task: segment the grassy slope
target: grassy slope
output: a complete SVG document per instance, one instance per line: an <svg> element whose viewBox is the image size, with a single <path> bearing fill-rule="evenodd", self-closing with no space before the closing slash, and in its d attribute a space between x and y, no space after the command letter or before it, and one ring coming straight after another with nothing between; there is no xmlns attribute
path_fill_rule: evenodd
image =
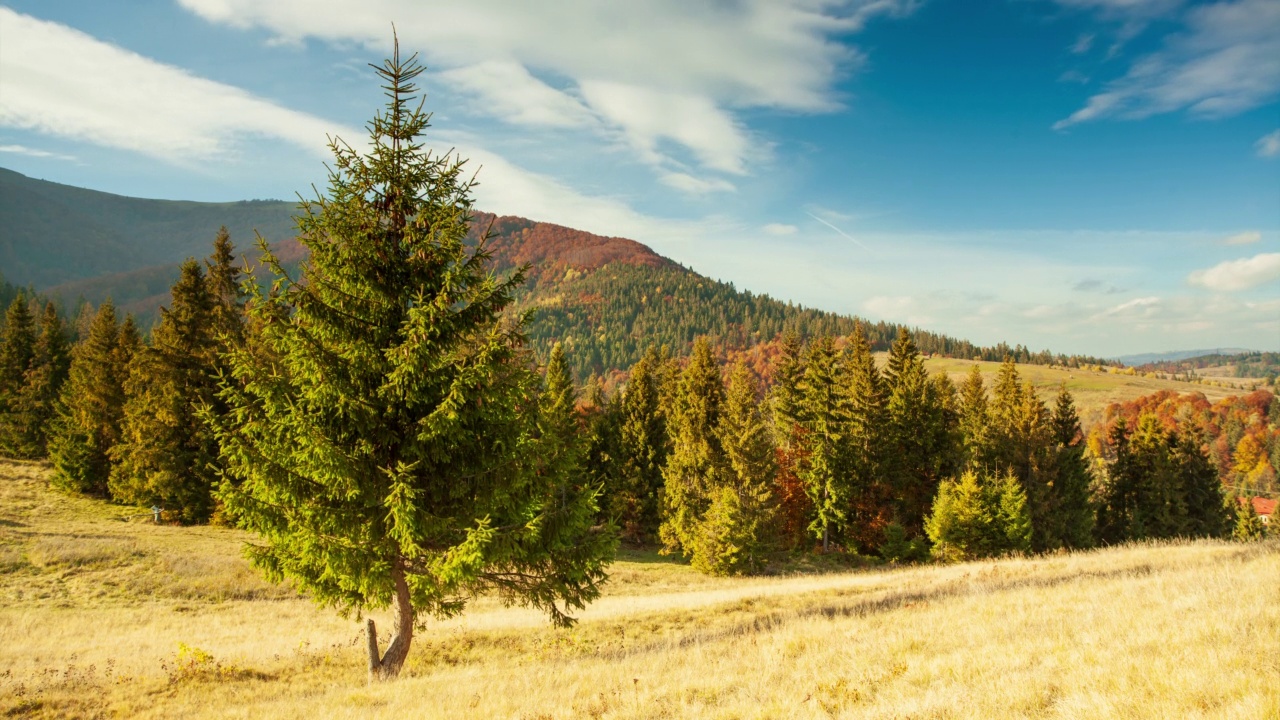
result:
<svg viewBox="0 0 1280 720"><path fill-rule="evenodd" d="M367 686L358 625L258 579L237 555L243 533L215 528L182 529L121 520L125 510L50 492L42 466L0 462L0 713L35 716L224 717L690 718L843 717L1276 717L1280 707L1277 585L1280 546L1207 543L1114 549L1103 552L991 563L757 579L711 579L676 563L636 554L615 563L609 590L572 631L553 631L535 614L481 600L460 620L430 623L416 640L405 677L392 684ZM179 652L179 642L206 652Z"/></svg>
<svg viewBox="0 0 1280 720"><path fill-rule="evenodd" d="M1231 396L1247 393L1246 389L1222 387L1116 373L1020 364L1017 369L1024 382L1030 381L1045 402L1052 405L1060 386L1064 383L1074 398L1083 423L1087 426L1099 419L1108 404L1131 400L1163 390L1171 390L1178 393L1201 392L1212 402ZM1001 363L964 360L938 357L926 361L925 365L930 373L946 372L956 384L961 384L973 365L978 365L990 391ZM1249 388L1253 381L1233 379L1236 384Z"/></svg>

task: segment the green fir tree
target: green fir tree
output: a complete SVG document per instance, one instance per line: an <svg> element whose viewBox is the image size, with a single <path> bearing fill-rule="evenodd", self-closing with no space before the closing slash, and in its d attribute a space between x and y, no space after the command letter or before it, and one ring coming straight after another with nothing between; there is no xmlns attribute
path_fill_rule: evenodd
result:
<svg viewBox="0 0 1280 720"><path fill-rule="evenodd" d="M453 155L432 155L421 144L428 120L415 96L414 79L424 70L414 57L402 63L398 51L378 70L389 105L371 121L368 155L333 140L334 165L327 194L302 206L298 237L311 253L299 279L292 282L261 240L259 246L276 277L275 293L263 296L250 286L250 325L258 335L249 347L228 350L232 377L222 388L228 414L204 416L217 427L228 478L218 491L230 514L260 538L248 547L253 564L274 579L289 578L319 603L354 612L390 606L394 618L390 644L381 652L372 620L368 622L370 680L398 676L425 615L454 616L481 592L544 610L558 626L573 623L570 613L596 598L617 538L609 526L596 526L596 494L547 463L543 436L538 432L540 380L524 347L521 317L503 320L524 273L500 279L491 272L489 252L466 242L474 206L464 164Z"/></svg>
<svg viewBox="0 0 1280 720"><path fill-rule="evenodd" d="M128 365L120 440L111 451L113 466L109 482L110 495L118 501L141 506L158 506L185 523L208 522L214 511L213 491L219 480L221 467L217 439L199 416L202 408L216 402L219 348L215 322L215 300L200 264L190 259L183 264L180 277L171 290L172 304L161 310L161 320L152 333L152 344L137 351Z"/></svg>
<svg viewBox="0 0 1280 720"><path fill-rule="evenodd" d="M51 425L49 455L54 467L54 483L66 489L106 498L111 467L110 452L119 440L125 398L123 386L130 357L139 342L130 318L126 331L118 326L113 303L108 299L99 306L93 317L86 336L73 350L68 378L61 391L58 412ZM123 337L128 332L133 336L127 340Z"/></svg>
<svg viewBox="0 0 1280 720"><path fill-rule="evenodd" d="M718 431L724 402L724 387L719 366L705 337L699 337L695 342L692 358L682 373L673 416L668 429L672 440L672 449L663 473L664 483L660 536L666 552L680 552L692 558L700 525L710 505L714 491L724 486L729 467Z"/></svg>
<svg viewBox="0 0 1280 720"><path fill-rule="evenodd" d="M754 572L762 568L777 531L777 511L771 488L777 471L775 449L769 427L761 410L759 392L754 378L745 364L740 361L731 369L718 431L728 468L726 483L712 489L709 507L695 534L692 561L695 568L714 574L738 574Z"/></svg>
<svg viewBox="0 0 1280 720"><path fill-rule="evenodd" d="M57 408L58 395L67 376L70 360L68 338L62 321L52 302L45 304L39 323L39 333L33 346L32 356L21 387L12 399L0 439L7 453L15 457L30 459L47 457L48 437Z"/></svg>

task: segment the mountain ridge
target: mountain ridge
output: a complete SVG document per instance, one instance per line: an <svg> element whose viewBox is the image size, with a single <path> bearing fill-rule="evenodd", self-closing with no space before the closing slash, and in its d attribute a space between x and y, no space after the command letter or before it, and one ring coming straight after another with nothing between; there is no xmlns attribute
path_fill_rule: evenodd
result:
<svg viewBox="0 0 1280 720"><path fill-rule="evenodd" d="M589 374L616 375L635 363L649 344L666 345L674 355L685 355L697 335L708 335L725 356L764 346L753 354L763 374L778 338L789 331L803 338L818 334L849 335L860 319L751 293L692 271L632 239L604 236L551 223L475 211L468 239L475 244L489 230L487 245L499 274L528 265L525 281L517 296L515 309L535 311L527 332L533 350L541 357L559 340L570 350L575 374L582 380ZM33 285L70 307L82 300L95 304L109 297L147 328L167 299L182 260L207 256L218 227L226 224L239 251L253 261L257 254L248 240L258 231L283 263L293 268L305 259L305 247L294 237L296 205L279 201L216 203L139 199L32 179L0 168L0 226L7 230L0 242L0 256L8 281ZM1020 361L1106 364L1104 360L1039 352L1003 343L985 348L945 334L912 328L922 353L997 360L1007 354ZM865 324L873 348L885 350L901 326L887 321ZM76 221L87 216L88 231Z"/></svg>

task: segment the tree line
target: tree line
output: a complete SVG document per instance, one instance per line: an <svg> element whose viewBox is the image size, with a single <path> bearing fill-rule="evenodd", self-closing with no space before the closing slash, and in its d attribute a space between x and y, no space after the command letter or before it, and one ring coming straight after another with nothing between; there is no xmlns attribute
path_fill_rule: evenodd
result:
<svg viewBox="0 0 1280 720"><path fill-rule="evenodd" d="M629 370L627 382L610 395L594 375L580 394L574 385L571 357L558 342L550 351L542 382L556 409L543 434L559 443L560 470L599 490L597 521L616 523L623 538L687 556L698 569L715 573L755 572L783 551L815 548L902 561L1048 551L1135 539L1230 535L1249 510L1227 499L1212 450L1224 441L1205 424L1173 427L1169 398L1110 409L1105 438L1083 436L1072 396L1064 387L1050 408L1020 379L1014 357L1006 357L990 390L975 367L958 387L944 374L929 375L911 333L900 327L883 368L877 367L867 326L859 324L840 342L828 333L802 342L797 332L786 333L768 389L741 357L725 368L707 336L696 337L688 360L652 344ZM51 459L57 484L70 490L133 505L162 507L170 519L186 523L230 521L216 492L227 465L210 419L229 412L220 394L232 352L250 352L262 330L251 319L233 245L223 227L205 261L188 260L151 335L144 341L130 316L120 320L110 300L83 314L77 343L52 304L18 291L8 308L0 354L0 452L12 457ZM1238 440L1238 473L1252 488L1269 475L1269 436L1224 411L1225 436ZM1264 413L1280 411L1272 398Z"/></svg>

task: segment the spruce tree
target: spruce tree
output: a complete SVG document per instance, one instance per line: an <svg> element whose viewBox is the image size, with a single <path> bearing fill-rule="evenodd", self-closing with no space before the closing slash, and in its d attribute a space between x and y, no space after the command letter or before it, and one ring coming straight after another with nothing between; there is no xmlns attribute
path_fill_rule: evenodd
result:
<svg viewBox="0 0 1280 720"><path fill-rule="evenodd" d="M617 397L607 398L597 375L592 374L588 382L586 392L585 420L587 436L583 472L589 483L602 489L598 500L600 521L611 520L626 532L626 525L622 517L623 499L619 497L623 489L620 484L622 458L620 444L621 405Z"/></svg>
<svg viewBox="0 0 1280 720"><path fill-rule="evenodd" d="M0 345L0 454L13 457L19 454L22 441L23 422L19 402L35 354L36 332L34 320L29 307L29 299L20 291L10 303L6 313L3 341Z"/></svg>
<svg viewBox="0 0 1280 720"><path fill-rule="evenodd" d="M238 343L243 339L244 325L244 293L241 287L241 270L236 264L235 250L226 227L222 226L215 237L213 254L205 261L206 271L206 281L214 301L213 309L215 332L225 342Z"/></svg>
<svg viewBox="0 0 1280 720"><path fill-rule="evenodd" d="M736 574L756 571L761 568L777 530L776 504L771 489L777 470L773 440L761 409L758 390L753 376L743 361L738 361L732 369L725 396L718 432L727 464L726 483L712 489L709 506L695 534L692 561L695 568L715 574Z"/></svg>
<svg viewBox="0 0 1280 720"><path fill-rule="evenodd" d="M100 305L93 317L85 338L73 348L68 378L61 391L58 412L51 425L49 455L55 470L53 483L70 490L102 497L107 497L111 465L109 453L118 441L125 397L123 383L128 360L125 356L113 303L108 299ZM137 336L130 321L131 342L137 344Z"/></svg>
<svg viewBox="0 0 1280 720"><path fill-rule="evenodd" d="M1177 438L1173 453L1173 463L1179 476L1179 482L1185 494L1186 514L1185 534L1194 537L1224 537L1229 529L1229 520L1225 507L1226 498L1216 469L1189 428L1184 428Z"/></svg>
<svg viewBox="0 0 1280 720"><path fill-rule="evenodd" d="M111 496L122 503L159 507L172 512L184 523L208 522L214 511L213 490L219 480L218 444L211 429L201 420L200 410L216 401L219 344L216 334L215 301L200 264L190 258L182 265L180 277L171 289L172 305L161 309L161 319L152 334L152 344L133 354L124 385L126 397L121 425L121 438L111 451L113 466L109 482Z"/></svg>
<svg viewBox="0 0 1280 720"><path fill-rule="evenodd" d="M808 529L822 544L823 553L829 552L834 541L847 521L851 488L847 464L848 455L844 440L848 429L848 409L842 385L842 371L832 338L828 335L811 340L806 354L804 372L800 382L800 454L795 471L813 506L813 517Z"/></svg>
<svg viewBox="0 0 1280 720"><path fill-rule="evenodd" d="M577 410L576 393L562 346L558 341L552 347L544 377L544 385L539 404L538 431L543 455L541 459L549 473L555 476L570 478L580 486L586 447L585 438ZM560 488L566 502L570 484L566 482Z"/></svg>
<svg viewBox="0 0 1280 720"><path fill-rule="evenodd" d="M992 425L987 394L979 367L974 363L959 391L959 401L960 409L959 426L963 447L963 461L966 467L976 470L993 470L994 460L992 449Z"/></svg>
<svg viewBox="0 0 1280 720"><path fill-rule="evenodd" d="M730 470L718 432L724 400L724 387L719 366L705 337L699 337L695 342L691 359L681 376L674 414L669 429L672 442L672 450L663 473L662 520L660 535L666 552L682 552L685 556L692 557L700 524L711 503L713 492L726 485L726 473Z"/></svg>
<svg viewBox="0 0 1280 720"><path fill-rule="evenodd" d="M954 454L955 433L949 422L943 399L930 381L914 342L904 328L892 346L885 373L887 396L887 419L886 446L889 459L885 466L896 503L896 520L905 527L909 535L919 535L941 478L950 473Z"/></svg>
<svg viewBox="0 0 1280 720"><path fill-rule="evenodd" d="M994 478L966 470L959 478L942 482L924 527L933 545L933 555L942 561L956 561L1000 556L1012 552L1027 552L1031 546L1031 520L1027 511L1025 495L1017 478L1008 473Z"/></svg>
<svg viewBox="0 0 1280 720"><path fill-rule="evenodd" d="M1236 521L1232 533L1232 539L1241 542L1251 542L1260 540L1264 538L1266 529L1255 509L1251 497L1241 497Z"/></svg>
<svg viewBox="0 0 1280 720"><path fill-rule="evenodd" d="M1060 389L1051 420L1051 432L1055 448L1053 459L1053 486L1055 497L1053 517L1055 533L1063 546L1074 550L1092 546L1095 514L1091 499L1091 481L1082 433L1073 398L1064 384Z"/></svg>
<svg viewBox="0 0 1280 720"><path fill-rule="evenodd" d="M46 457L50 425L55 415L58 395L67 376L70 361L68 341L63 323L53 303L47 302L44 307L39 324L39 334L34 344L30 365L24 377L24 381L10 408L9 421L5 424L4 444L12 456L30 459Z"/></svg>
<svg viewBox="0 0 1280 720"><path fill-rule="evenodd" d="M846 400L849 414L847 443L851 501L849 524L849 535L865 550L877 549L886 540L884 533L893 521L890 506L892 489L885 479L883 469L886 465L885 444L888 426L885 391L882 377L877 367L862 323L858 323L847 347L845 363Z"/></svg>
<svg viewBox="0 0 1280 720"><path fill-rule="evenodd" d="M793 440L795 426L799 421L801 410L800 383L804 373L803 349L797 335L792 331L782 337L780 356L773 373L772 384L769 395L769 403L776 442L780 447L789 448Z"/></svg>
<svg viewBox="0 0 1280 720"><path fill-rule="evenodd" d="M611 513L619 522L624 538L640 543L657 539L660 523L660 500L663 484L663 472L669 452L666 420L661 411L657 373L660 360L657 350L651 346L631 369L630 377L622 394L617 431L618 435L617 484L610 492Z"/></svg>
<svg viewBox="0 0 1280 720"><path fill-rule="evenodd" d="M251 348L230 348L231 379L222 386L228 415L205 414L217 428L228 477L219 490L229 512L261 539L248 548L253 563L273 578L290 578L320 603L355 612L391 606L393 614L392 642L381 653L372 619L368 623L370 678L389 679L399 674L423 615L454 616L478 593L493 592L507 601L539 607L561 626L573 622L569 614L597 596L616 537L609 527L594 528L595 495L544 462L543 441L537 430L539 379L523 346L522 317L503 319L524 272L499 280L490 270L486 245L468 246L473 189L458 158L430 154L421 143L429 117L421 111L412 82L423 70L414 57L402 63L398 52L377 70L390 100L370 124L370 151L364 155L336 139L331 145L335 160L327 194L303 206L297 236L311 253L298 281L291 281L261 240L265 260L278 279L274 297L250 291L250 321L260 334Z"/></svg>

